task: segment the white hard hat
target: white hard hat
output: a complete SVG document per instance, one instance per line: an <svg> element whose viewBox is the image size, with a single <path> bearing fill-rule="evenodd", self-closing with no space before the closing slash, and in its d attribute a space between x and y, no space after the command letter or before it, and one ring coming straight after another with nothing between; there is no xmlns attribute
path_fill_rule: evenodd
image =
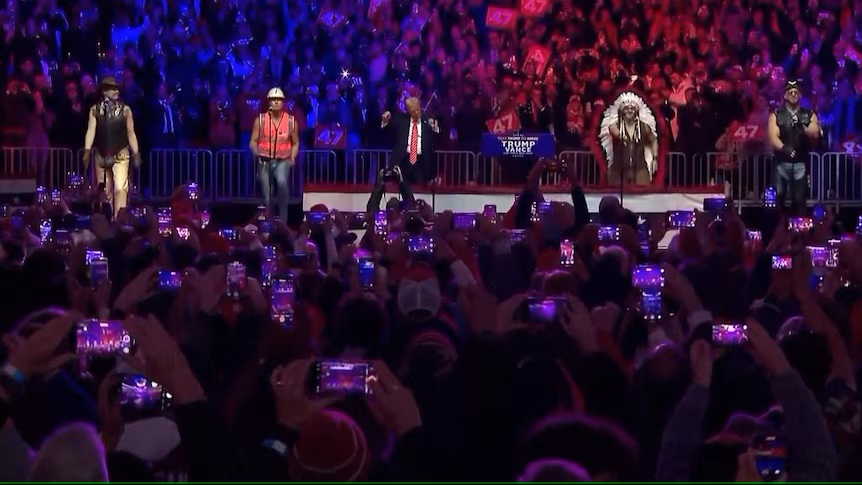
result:
<svg viewBox="0 0 862 485"><path fill-rule="evenodd" d="M271 89L270 89L267 94L267 99L284 99L285 97L284 93L283 93L282 89L278 88L279 87L275 87Z"/></svg>

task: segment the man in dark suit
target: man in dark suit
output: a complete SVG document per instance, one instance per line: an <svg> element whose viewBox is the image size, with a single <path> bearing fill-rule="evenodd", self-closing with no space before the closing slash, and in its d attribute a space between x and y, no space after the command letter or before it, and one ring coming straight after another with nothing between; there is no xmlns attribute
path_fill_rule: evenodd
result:
<svg viewBox="0 0 862 485"><path fill-rule="evenodd" d="M436 145L439 128L436 119L423 119L419 99L414 97L406 100L405 105L408 114L393 117L389 111L382 114L382 127L388 127L393 133L394 144L392 149L391 164L400 168L404 182L409 185L418 184L424 184L437 178Z"/></svg>

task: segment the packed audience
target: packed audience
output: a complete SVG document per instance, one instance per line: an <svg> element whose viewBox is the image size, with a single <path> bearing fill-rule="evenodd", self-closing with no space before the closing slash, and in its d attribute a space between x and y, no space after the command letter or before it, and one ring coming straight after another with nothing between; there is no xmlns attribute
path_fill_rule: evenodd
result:
<svg viewBox="0 0 862 485"><path fill-rule="evenodd" d="M246 147L254 114L261 110L261 98L271 86L283 87L291 99L289 107L301 119L305 147L315 146L315 127L337 125L348 134L345 148L389 146L379 131L380 113L399 107L407 95L419 95L427 112L440 119L445 148L477 151L488 122L513 109L523 130L554 132L560 149L587 150L595 135L594 117L620 87L632 85L643 92L670 127L676 149L691 156L705 152L762 153L764 145L763 129L768 108L782 98L780 88L788 77L803 78L809 104L817 110L824 125L825 149L858 152L855 135L859 116L859 3L834 1L654 0L644 2L555 0L482 2L477 0L405 1L401 0L276 2L271 0L122 1L10 0L2 13L6 37L0 40L0 55L8 67L0 75L7 88L2 104L3 145L81 147L86 107L93 102L98 80L110 75L123 82L122 96L138 115L143 148L181 146Z"/></svg>
<svg viewBox="0 0 862 485"><path fill-rule="evenodd" d="M0 259L2 341L0 395L1 444L0 479L43 481L361 481L512 481L827 481L860 479L862 411L857 383L862 344L862 245L827 213L808 229L767 208L760 230L747 230L730 203L691 214L666 251L656 250L671 218L659 217L644 223L612 196L604 199L592 223L581 184L570 171L571 203L545 203L538 184L545 167L537 163L513 206L476 214L435 213L422 201L391 202L381 213L349 214L317 205L295 226L269 218L264 208L248 220L230 221L189 199L187 187L179 187L167 208L134 206L111 221L98 193L78 190L5 214ZM361 239L350 230L364 227Z"/></svg>

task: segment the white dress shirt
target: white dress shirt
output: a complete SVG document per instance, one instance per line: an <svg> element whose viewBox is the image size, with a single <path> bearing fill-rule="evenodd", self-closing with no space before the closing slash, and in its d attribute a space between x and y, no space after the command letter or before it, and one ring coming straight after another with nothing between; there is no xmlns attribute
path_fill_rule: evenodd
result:
<svg viewBox="0 0 862 485"><path fill-rule="evenodd" d="M422 120L420 119L415 121L417 124L417 155L422 155L422 131L423 127ZM407 154L410 154L412 134L414 120L411 117L408 126L407 149Z"/></svg>

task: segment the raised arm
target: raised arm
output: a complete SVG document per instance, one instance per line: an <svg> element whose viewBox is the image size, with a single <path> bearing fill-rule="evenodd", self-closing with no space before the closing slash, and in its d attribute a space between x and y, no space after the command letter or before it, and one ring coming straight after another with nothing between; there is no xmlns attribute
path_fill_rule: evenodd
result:
<svg viewBox="0 0 862 485"><path fill-rule="evenodd" d="M125 108L126 112L126 122L127 134L129 142L129 145L133 155L137 157L140 153L138 141L135 131L134 126L134 122L132 110L128 106Z"/></svg>
<svg viewBox="0 0 862 485"><path fill-rule="evenodd" d="M255 157L259 156L258 145L259 138L260 132L260 116L257 116L254 121L253 124L250 138L249 147L251 151Z"/></svg>

